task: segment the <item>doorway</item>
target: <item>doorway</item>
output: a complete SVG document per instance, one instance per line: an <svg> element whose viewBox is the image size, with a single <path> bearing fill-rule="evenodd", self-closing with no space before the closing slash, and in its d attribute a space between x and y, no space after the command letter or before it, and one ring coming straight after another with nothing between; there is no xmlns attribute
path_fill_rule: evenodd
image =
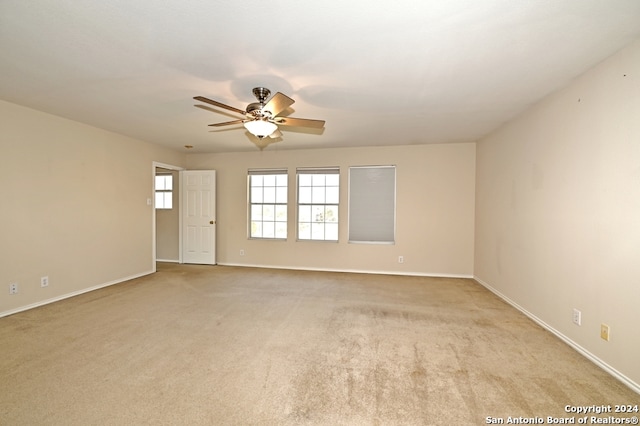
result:
<svg viewBox="0 0 640 426"><path fill-rule="evenodd" d="M152 207L152 271L157 271L157 262L194 263L216 265L216 174L214 170L188 171L181 167L157 162L152 162L153 197L147 201Z"/></svg>
<svg viewBox="0 0 640 426"><path fill-rule="evenodd" d="M180 172L183 168L163 163L153 162L152 167L153 178L152 219L152 249L153 271L156 271L156 262L169 262L180 263Z"/></svg>

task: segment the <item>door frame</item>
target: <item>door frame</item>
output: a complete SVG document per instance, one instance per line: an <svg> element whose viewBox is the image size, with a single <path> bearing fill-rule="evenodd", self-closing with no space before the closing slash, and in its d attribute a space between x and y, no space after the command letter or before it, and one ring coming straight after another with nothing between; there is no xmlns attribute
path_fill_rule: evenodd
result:
<svg viewBox="0 0 640 426"><path fill-rule="evenodd" d="M152 161L152 173L151 198L147 198L147 204L151 205L152 213L152 272L157 272L156 259L156 219L155 196L155 184L156 168L161 168L176 171L183 171L185 168L160 162ZM182 261L182 228L180 223L179 225L179 254L180 264ZM179 217L181 217L182 212L181 207L181 203L177 203L179 204L174 208L178 208Z"/></svg>

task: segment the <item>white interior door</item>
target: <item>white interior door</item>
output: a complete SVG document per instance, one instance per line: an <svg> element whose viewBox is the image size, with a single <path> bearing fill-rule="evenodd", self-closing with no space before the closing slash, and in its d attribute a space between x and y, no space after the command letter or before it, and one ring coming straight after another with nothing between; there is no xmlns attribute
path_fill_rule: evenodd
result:
<svg viewBox="0 0 640 426"><path fill-rule="evenodd" d="M208 264L216 264L216 207L215 202L216 172L212 170L204 170L202 171L181 171L180 175L182 203L181 207L182 217L182 254L181 258L182 263Z"/></svg>

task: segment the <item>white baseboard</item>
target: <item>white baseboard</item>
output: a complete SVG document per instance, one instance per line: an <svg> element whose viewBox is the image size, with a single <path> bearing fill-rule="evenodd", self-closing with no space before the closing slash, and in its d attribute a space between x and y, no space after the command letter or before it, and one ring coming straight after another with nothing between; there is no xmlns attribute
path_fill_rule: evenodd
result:
<svg viewBox="0 0 640 426"><path fill-rule="evenodd" d="M175 259L156 259L156 262L176 263L180 263L179 260Z"/></svg>
<svg viewBox="0 0 640 426"><path fill-rule="evenodd" d="M277 266L271 265L253 264L218 262L217 264L221 266L247 267L252 268L279 269L309 271L328 272L351 273L369 274L380 275L420 276L439 278L462 278L473 279L473 275L464 275L441 273L408 272L400 271L369 270L349 269L325 268L308 267L288 266L283 265Z"/></svg>
<svg viewBox="0 0 640 426"><path fill-rule="evenodd" d="M613 376L634 391L640 394L640 385L629 378L566 336L527 310L479 278L474 275L473 279L487 289L503 300L507 303L521 312L542 327L553 334L589 360Z"/></svg>
<svg viewBox="0 0 640 426"><path fill-rule="evenodd" d="M155 271L148 271L108 282L73 292L27 305L6 311L0 313L0 318L6 316L14 314L31 309L42 306L79 295L85 293L93 291L102 288L117 284L153 273Z"/></svg>

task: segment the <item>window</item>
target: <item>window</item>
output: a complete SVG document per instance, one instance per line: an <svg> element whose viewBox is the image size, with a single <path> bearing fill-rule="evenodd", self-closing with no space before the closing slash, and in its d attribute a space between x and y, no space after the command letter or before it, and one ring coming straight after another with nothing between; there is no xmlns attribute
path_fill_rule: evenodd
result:
<svg viewBox="0 0 640 426"><path fill-rule="evenodd" d="M395 243L395 208L396 170L395 166L364 166L360 167L349 167L349 242L368 243L380 243L391 244Z"/></svg>
<svg viewBox="0 0 640 426"><path fill-rule="evenodd" d="M298 197L298 240L306 240L338 241L338 218L339 196L339 168L333 167L331 168L297 169Z"/></svg>
<svg viewBox="0 0 640 426"><path fill-rule="evenodd" d="M159 174L155 176L155 209L172 209L172 202L173 194L172 190L173 176L170 174Z"/></svg>
<svg viewBox="0 0 640 426"><path fill-rule="evenodd" d="M267 170L249 170L249 238L276 239L287 239L287 208L288 186L288 177L286 169L271 169Z"/></svg>

